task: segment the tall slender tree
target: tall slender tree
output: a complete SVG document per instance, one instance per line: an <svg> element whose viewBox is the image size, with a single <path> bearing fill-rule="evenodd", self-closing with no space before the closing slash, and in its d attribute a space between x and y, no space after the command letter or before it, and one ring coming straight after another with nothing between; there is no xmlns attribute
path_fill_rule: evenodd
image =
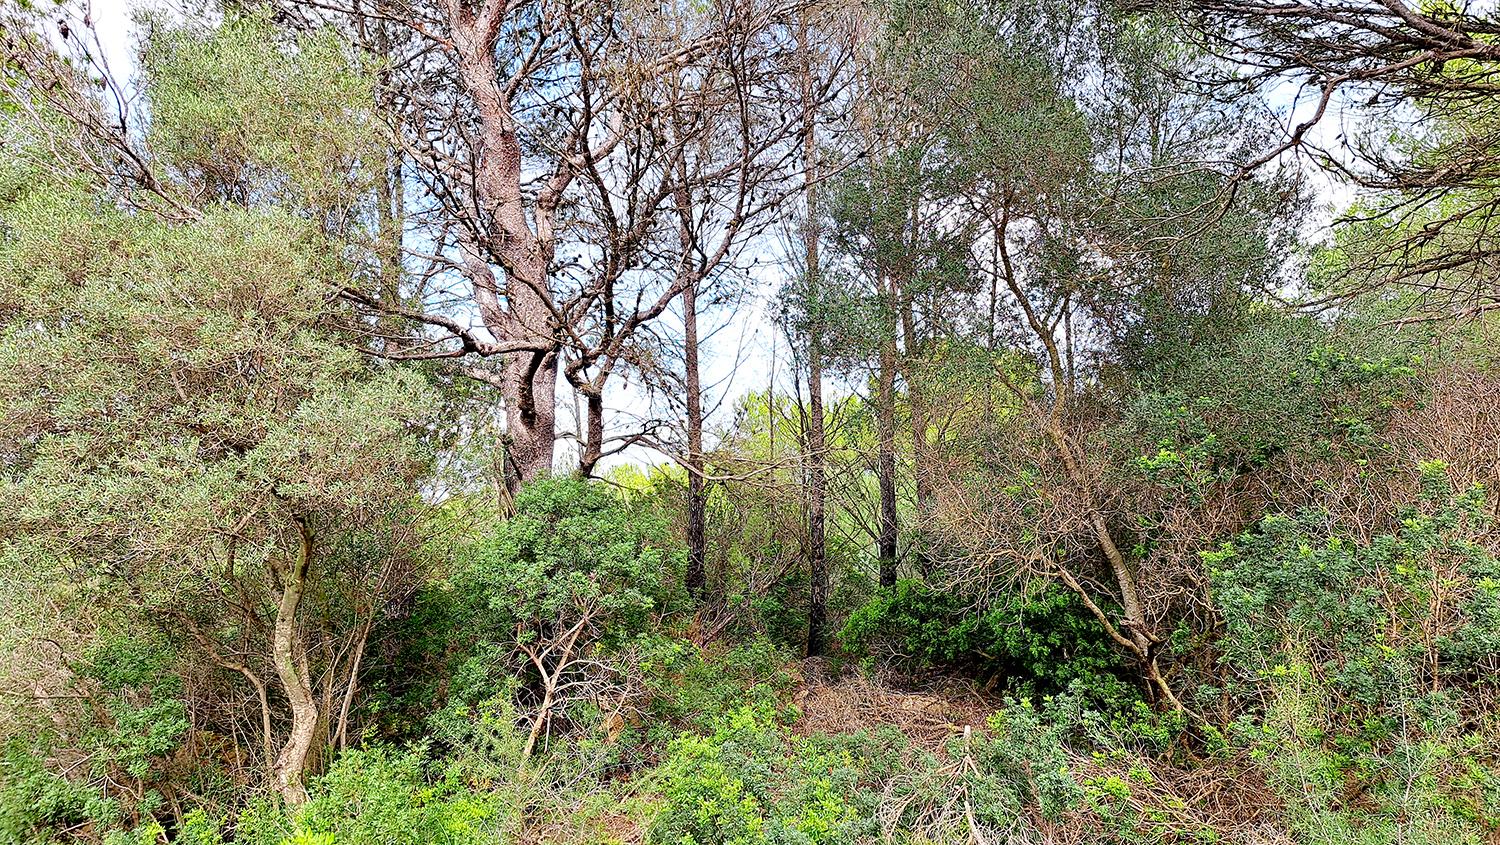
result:
<svg viewBox="0 0 1500 845"><path fill-rule="evenodd" d="M820 301L823 268L820 257L822 230L818 205L819 161L816 104L814 98L816 80L810 22L804 18L798 26L802 64L799 73L802 113L802 150L805 185L806 212L800 231L800 261L805 299L809 303L806 342L806 362L808 382L808 412L803 416L806 465L808 566L809 570L809 603L806 654L810 657L822 655L826 648L826 608L828 584L826 529L826 476L824 467L826 440L823 394L824 369L823 350L824 317Z"/></svg>

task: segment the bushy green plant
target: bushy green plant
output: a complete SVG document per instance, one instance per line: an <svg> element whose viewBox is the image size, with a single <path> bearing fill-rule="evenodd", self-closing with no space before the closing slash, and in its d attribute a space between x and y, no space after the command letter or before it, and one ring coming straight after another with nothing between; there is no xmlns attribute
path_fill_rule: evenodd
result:
<svg viewBox="0 0 1500 845"><path fill-rule="evenodd" d="M768 586L765 590L748 601L755 629L761 631L774 642L792 648L805 645L807 618L808 577L804 571L795 569ZM772 560L787 552L774 543L772 548L761 550L750 557Z"/></svg>
<svg viewBox="0 0 1500 845"><path fill-rule="evenodd" d="M1047 701L1040 710L1029 700L1011 701L989 718L990 735L975 737L973 753L986 776L975 811L998 823L1025 803L1035 803L1045 817L1053 818L1082 801L1084 792L1069 772L1067 737L1077 727L1078 715L1067 711L1076 708L1076 698Z"/></svg>
<svg viewBox="0 0 1500 845"><path fill-rule="evenodd" d="M165 807L164 792L170 793L181 786L173 781L182 772L168 772L167 760L180 748L189 726L173 651L152 637L104 632L89 657L77 661L75 686L92 705L88 718L70 736L33 735L29 743L18 738L11 741L0 760L0 842L46 841L48 828L69 828L88 821L96 835L107 835L122 843L157 824L150 814ZM42 762L53 743L82 757L64 773L48 769Z"/></svg>
<svg viewBox="0 0 1500 845"><path fill-rule="evenodd" d="M387 658L370 666L364 680L370 732L388 742L415 741L425 734L429 717L443 708L454 691L462 697L469 692L467 683L455 680L471 655L466 648L473 640L471 603L448 583L439 581L420 588L411 599L411 613L383 621L373 632L373 638L382 643ZM487 673L480 672L482 686ZM484 694L478 691L469 700ZM483 668L476 664L471 670Z"/></svg>
<svg viewBox="0 0 1500 845"><path fill-rule="evenodd" d="M614 644L646 628L649 614L670 611L678 599L683 553L665 523L646 512L639 512L610 494L603 485L568 479L545 479L529 485L516 499L514 515L498 523L493 533L474 547L455 580L457 588L468 592L489 635L575 623L582 613L591 614L591 638Z"/></svg>
<svg viewBox="0 0 1500 845"><path fill-rule="evenodd" d="M1242 719L1234 734L1267 764L1273 782L1287 797L1289 827L1308 842L1479 842L1496 815L1492 765L1464 750L1492 742L1482 729L1492 692L1488 668L1500 652L1500 564L1482 543L1487 522L1483 491L1473 488L1454 497L1446 484L1444 466L1434 463L1422 465L1418 505L1401 514L1396 531L1364 539L1325 512L1306 510L1292 516L1271 516L1220 550L1206 555L1226 627L1220 644L1241 696L1261 707Z"/></svg>
<svg viewBox="0 0 1500 845"><path fill-rule="evenodd" d="M853 756L826 746L786 736L776 728L769 707L744 707L721 718L712 736L684 733L671 742L668 755L655 776L661 779L662 806L650 829L648 841L662 845L755 845L766 843L807 845L866 841L878 831L873 820L874 798L860 789L861 772Z"/></svg>
<svg viewBox="0 0 1500 845"><path fill-rule="evenodd" d="M17 740L0 749L0 842L28 845L51 841L53 831L91 820L102 822L112 820L115 814L115 805L84 784L72 781L46 769L41 759L29 748Z"/></svg>
<svg viewBox="0 0 1500 845"><path fill-rule="evenodd" d="M1477 487L1452 498L1441 477L1442 465L1425 466L1423 504L1403 515L1399 530L1362 543L1342 534L1329 514L1308 509L1293 516L1271 516L1218 551L1205 554L1225 622L1225 661L1246 677L1284 673L1297 662L1308 662L1335 682L1343 694L1368 707L1398 702L1417 690L1438 690L1448 682L1472 677L1484 661L1500 653L1500 562L1475 539L1485 524L1484 492Z"/></svg>
<svg viewBox="0 0 1500 845"><path fill-rule="evenodd" d="M1124 679L1128 674L1094 619L1072 593L1055 586L1035 593L1009 593L993 606L976 608L971 600L932 589L918 580L901 580L892 588L882 589L851 615L839 636L846 651L866 655L877 642L921 665L955 665L1005 680L1007 690L1022 696L1056 694L1076 683L1084 684L1092 698L1121 707L1138 696Z"/></svg>
<svg viewBox="0 0 1500 845"><path fill-rule="evenodd" d="M1121 462L1127 476L1134 473L1156 485L1162 494L1175 494L1201 505L1209 487L1261 468L1282 453L1318 454L1338 442L1359 450L1374 445L1370 423L1388 416L1393 401L1410 387L1419 362L1409 341L1351 318L1336 326L1270 309L1251 308L1237 316L1243 325L1210 343L1195 344L1144 368L1144 389L1129 402L1111 438L1136 456Z"/></svg>
<svg viewBox="0 0 1500 845"><path fill-rule="evenodd" d="M796 682L784 668L791 656L764 638L755 638L727 647L698 648L691 641L659 635L645 635L635 643L641 658L636 665L649 693L652 724L647 731L669 731L676 728L689 727L702 732L711 732L716 721L724 714L747 705L777 708L781 695Z"/></svg>
<svg viewBox="0 0 1500 845"><path fill-rule="evenodd" d="M515 512L469 550L454 579L454 600L462 616L468 655L453 671L453 705L466 708L503 694L512 695L530 730L522 756L544 743L557 716L583 702L624 695L636 656L627 649L632 640L677 606L684 554L662 521L612 495L603 485L572 479L543 479L528 486L515 500ZM575 693L586 686L594 691L587 696Z"/></svg>
<svg viewBox="0 0 1500 845"><path fill-rule="evenodd" d="M96 731L92 739L96 747L96 768L118 766L139 782L148 783L154 768L159 768L164 758L177 748L189 727L186 708L181 699L182 680L175 670L173 654L148 637L114 635L103 641L84 670L84 675L98 682L109 712L109 724Z"/></svg>
<svg viewBox="0 0 1500 845"><path fill-rule="evenodd" d="M880 813L885 832L906 834L914 841L973 841L975 829L1013 833L1026 819L1060 820L1069 812L1093 807L1093 791L1074 774L1078 754L1104 733L1105 717L1085 706L1082 695L1067 693L1035 704L1029 700L1010 699L988 719L987 730L966 731L948 738L946 761L921 751L902 753L897 768L887 769L870 759L866 771L882 780L883 805Z"/></svg>
<svg viewBox="0 0 1500 845"><path fill-rule="evenodd" d="M326 773L312 781L309 802L296 814L270 804L254 805L241 816L234 841L267 845L292 845L296 843L381 843L385 845L464 845L495 842L494 824L501 811L496 794L473 790L456 771L431 773L422 753L378 746L345 752Z"/></svg>

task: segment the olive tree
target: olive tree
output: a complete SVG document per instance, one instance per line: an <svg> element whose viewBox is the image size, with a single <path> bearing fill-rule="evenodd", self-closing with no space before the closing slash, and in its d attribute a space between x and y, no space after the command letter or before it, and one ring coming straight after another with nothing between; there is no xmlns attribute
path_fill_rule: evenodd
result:
<svg viewBox="0 0 1500 845"><path fill-rule="evenodd" d="M321 744L344 732L369 631L386 607L418 584L422 513L419 486L429 462L433 390L413 371L371 366L328 319L329 290L371 266L361 210L369 185L361 164L376 133L368 110L369 84L336 44L317 37L278 40L264 23L252 18L217 29L157 27L142 51L141 85L150 119L107 144L76 119L98 110L86 71L48 58L38 33L12 30L9 96L21 105L5 121L14 151L0 204L0 460L4 460L2 545L38 547L133 614L153 621L198 657L242 678L267 780L288 804L306 800L303 782Z"/></svg>

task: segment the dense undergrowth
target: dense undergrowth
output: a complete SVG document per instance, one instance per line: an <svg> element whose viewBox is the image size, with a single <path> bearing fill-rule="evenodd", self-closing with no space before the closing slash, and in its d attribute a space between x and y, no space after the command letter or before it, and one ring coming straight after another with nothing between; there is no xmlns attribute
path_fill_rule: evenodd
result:
<svg viewBox="0 0 1500 845"><path fill-rule="evenodd" d="M668 581L650 579L674 553L650 512L575 481L540 484L493 534L465 547L450 578L418 593L406 618L387 623L360 737L328 753L302 808L293 810L237 781L226 741L191 713L171 641L98 630L101 642L27 731L10 722L0 797L0 841L18 842L318 843L651 842L655 843L1060 842L1478 843L1491 841L1500 822L1493 668L1500 651L1500 562L1474 539L1486 526L1487 500L1478 488L1452 493L1441 464L1428 464L1396 531L1354 538L1324 511L1268 518L1206 556L1225 627L1212 642L1222 673L1183 693L1190 710L1163 708L1080 620L1073 604L1051 591L979 612L906 581L849 614L844 640L887 644L884 659L852 649L836 660L802 663L782 644L750 630L701 644ZM591 632L575 666L527 659L555 631L540 618L592 613L594 590L616 576L631 579L634 590L616 589ZM499 574L518 563L534 578L560 578L570 586L529 593ZM543 668L581 685L542 714ZM832 723L805 709L844 707L833 733L808 728Z"/></svg>

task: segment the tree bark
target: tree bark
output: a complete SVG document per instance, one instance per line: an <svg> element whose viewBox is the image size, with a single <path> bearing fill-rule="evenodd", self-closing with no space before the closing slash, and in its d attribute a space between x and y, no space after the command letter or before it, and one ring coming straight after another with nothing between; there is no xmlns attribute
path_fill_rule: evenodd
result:
<svg viewBox="0 0 1500 845"><path fill-rule="evenodd" d="M807 441L808 456L809 605L807 657L822 655L825 650L826 607L829 578L826 556L826 479L824 463L826 436L821 382L823 378L822 354L818 337L815 333L809 346L809 405Z"/></svg>
<svg viewBox="0 0 1500 845"><path fill-rule="evenodd" d="M686 534L688 556L685 585L690 597L700 601L706 596L706 522L707 496L704 476L702 388L699 363L696 301L697 281L691 279L682 292L684 322L686 415L688 445L687 464L687 517ZM681 234L682 245L685 255L691 246L690 234L684 225Z"/></svg>
<svg viewBox="0 0 1500 845"><path fill-rule="evenodd" d="M298 808L308 800L304 782L312 747L318 731L321 718L303 660L299 659L297 614L305 590L313 549L313 535L304 518L295 517L299 540L297 555L287 570L274 626L272 647L275 669L291 708L293 720L290 733L275 761L272 773L273 784L287 805Z"/></svg>
<svg viewBox="0 0 1500 845"><path fill-rule="evenodd" d="M934 497L933 487L929 476L928 411L923 375L920 371L921 359L925 350L919 337L914 303L909 290L903 290L896 280L892 279L893 300L898 301L903 342L902 361L905 369L912 442L912 475L914 480L916 517L918 525L925 525L928 521ZM914 551L918 569L924 577L931 574L930 556L922 538L918 536Z"/></svg>
<svg viewBox="0 0 1500 845"><path fill-rule="evenodd" d="M604 417L605 413L602 382L603 378L583 383L581 390L575 386L584 401L585 409L585 431L582 438L578 472L578 476L582 478L592 477L597 464L603 458L604 430Z"/></svg>
<svg viewBox="0 0 1500 845"><path fill-rule="evenodd" d="M479 116L471 191L478 218L474 244L465 256L466 271L482 322L496 340L538 340L544 349L506 354L501 370L501 388L508 415L503 472L507 491L514 496L524 483L551 472L555 441L555 392L558 369L557 327L547 288L550 264L556 248L551 217L570 172L564 163L536 200L533 215L536 230L526 214L522 184L523 159L519 127L498 76L495 57L496 43L509 6L505 0L488 0L476 11L460 0L445 0L444 6L460 76ZM492 257L504 270L506 283L502 292L488 263Z"/></svg>
<svg viewBox="0 0 1500 845"><path fill-rule="evenodd" d="M813 111L813 72L809 25L804 15L800 31L801 35L803 120L802 132L807 216L803 228L803 255L809 322L808 354L809 382L809 413L806 418L808 521L809 597L807 657L820 656L826 651L826 604L829 579L826 556L825 512L826 480L824 463L826 440L822 390L823 372L822 349L823 320L821 300L820 231L817 203L818 176L815 115Z"/></svg>
<svg viewBox="0 0 1500 845"><path fill-rule="evenodd" d="M894 319L886 326L887 336L881 340L876 408L877 438L877 470L880 498L880 516L878 533L879 581L880 587L892 587L896 584L898 548L898 520L895 478L895 389L896 343ZM894 283L888 283L885 291L888 307L894 309Z"/></svg>

